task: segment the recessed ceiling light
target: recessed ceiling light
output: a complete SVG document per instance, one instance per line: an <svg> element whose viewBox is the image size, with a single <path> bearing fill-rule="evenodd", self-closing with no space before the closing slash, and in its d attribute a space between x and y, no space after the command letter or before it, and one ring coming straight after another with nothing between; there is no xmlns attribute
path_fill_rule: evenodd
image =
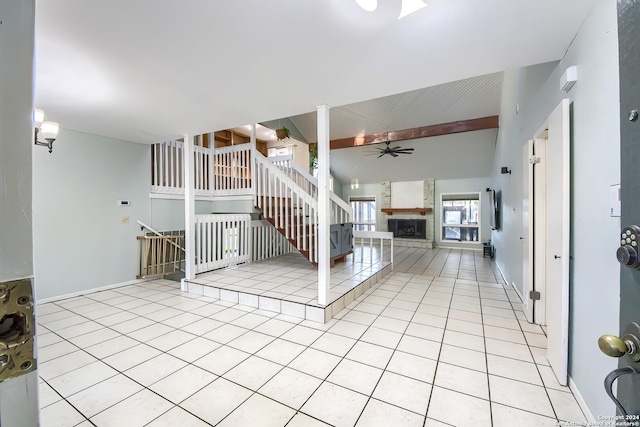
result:
<svg viewBox="0 0 640 427"><path fill-rule="evenodd" d="M366 11L371 12L377 9L377 0L356 0L356 2L360 7Z"/></svg>
<svg viewBox="0 0 640 427"><path fill-rule="evenodd" d="M402 0L402 5L400 14L398 19L401 19L427 6L428 5L421 0Z"/></svg>

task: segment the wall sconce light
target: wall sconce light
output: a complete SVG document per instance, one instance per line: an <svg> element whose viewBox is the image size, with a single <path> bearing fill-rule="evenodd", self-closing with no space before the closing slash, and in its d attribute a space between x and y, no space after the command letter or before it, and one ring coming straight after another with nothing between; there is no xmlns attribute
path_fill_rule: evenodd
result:
<svg viewBox="0 0 640 427"><path fill-rule="evenodd" d="M35 109L33 114L34 126L34 144L40 146L44 146L48 147L50 153L52 153L53 143L56 139L59 130L59 126L57 122L44 121L44 110ZM38 133L42 136L46 142L38 141Z"/></svg>
<svg viewBox="0 0 640 427"><path fill-rule="evenodd" d="M501 170L501 174L511 174L512 171L506 167L502 167Z"/></svg>

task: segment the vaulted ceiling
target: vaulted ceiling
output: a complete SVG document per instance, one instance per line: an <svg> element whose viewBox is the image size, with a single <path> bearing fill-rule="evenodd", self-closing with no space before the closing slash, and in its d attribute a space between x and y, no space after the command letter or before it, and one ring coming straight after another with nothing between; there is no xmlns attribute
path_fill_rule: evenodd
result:
<svg viewBox="0 0 640 427"><path fill-rule="evenodd" d="M262 1L252 0L217 1L203 0L48 0L37 2L36 27L36 106L45 110L48 119L60 122L62 127L142 143L158 142L187 133L201 133L289 116L303 136L313 141L313 121L304 115L323 102L332 107L332 137L440 123L452 117L472 118L494 108L502 70L561 59L595 0L549 0L527 1L501 0L428 0L430 6L399 20L401 0L380 1L376 11L366 12L352 0L301 1L279 0ZM363 101L390 96L380 102L368 103Z"/></svg>

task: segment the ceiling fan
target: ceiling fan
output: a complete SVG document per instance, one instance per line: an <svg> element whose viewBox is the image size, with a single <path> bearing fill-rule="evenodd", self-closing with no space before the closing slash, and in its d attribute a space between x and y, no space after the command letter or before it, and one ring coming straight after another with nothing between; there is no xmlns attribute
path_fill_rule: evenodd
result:
<svg viewBox="0 0 640 427"><path fill-rule="evenodd" d="M398 157L398 154L411 154L414 150L414 148L403 148L398 146L391 148L390 145L390 141L386 141L386 148L375 148L379 154L377 157L379 158L387 154L391 155L393 157ZM370 153L376 153L375 151Z"/></svg>

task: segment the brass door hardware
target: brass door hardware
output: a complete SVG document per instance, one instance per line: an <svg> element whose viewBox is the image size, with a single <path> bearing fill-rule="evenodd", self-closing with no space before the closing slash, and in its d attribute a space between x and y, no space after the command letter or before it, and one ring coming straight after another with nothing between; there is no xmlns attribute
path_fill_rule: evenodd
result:
<svg viewBox="0 0 640 427"><path fill-rule="evenodd" d="M34 340L35 324L33 310L33 300L32 283L30 279L0 283L0 382L34 370L36 369L36 361L34 357Z"/></svg>
<svg viewBox="0 0 640 427"><path fill-rule="evenodd" d="M621 357L627 355L634 363L640 363L640 326L633 322L626 327L624 336L620 337L613 335L603 335L598 340L598 346L603 353L611 357Z"/></svg>

